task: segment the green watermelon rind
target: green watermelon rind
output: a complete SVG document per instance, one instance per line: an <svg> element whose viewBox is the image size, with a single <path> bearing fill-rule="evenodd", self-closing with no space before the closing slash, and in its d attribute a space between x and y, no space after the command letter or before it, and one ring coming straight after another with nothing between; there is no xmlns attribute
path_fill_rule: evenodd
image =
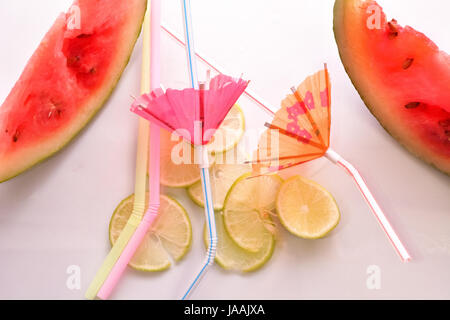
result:
<svg viewBox="0 0 450 320"><path fill-rule="evenodd" d="M98 105L97 107L92 109L92 113L86 121L80 125L79 129L75 131L73 135L71 136L58 147L53 151L43 156L22 169L9 176L5 178L1 177L0 183L5 182L14 178L35 166L43 162L49 158L56 154L63 149L73 141L87 126L104 106L111 96L129 62L133 52L133 49L140 35L145 16L146 11L144 8L142 16L139 20L139 26L135 35L132 41L130 41L130 48L129 53L122 66L117 74L116 78L112 84L111 88L105 96ZM147 0L142 0L146 3L145 8L148 2Z"/></svg>
<svg viewBox="0 0 450 320"><path fill-rule="evenodd" d="M358 82L352 75L351 71L345 62L345 59L343 51L340 45L342 36L339 29L340 25L338 20L343 20L344 10L346 9L343 8L344 4L347 0L335 0L333 11L333 29L334 35L338 49L339 55L345 70L357 92L369 111L375 118L384 130L396 141L409 152L414 155L425 163L429 165L433 168L438 170L450 176L450 171L445 171L444 169L440 168L434 163L403 142L401 137L398 136L391 132L383 123L382 119L379 118L374 110L375 109L369 101L370 99L366 98L363 92L358 88L360 87Z"/></svg>

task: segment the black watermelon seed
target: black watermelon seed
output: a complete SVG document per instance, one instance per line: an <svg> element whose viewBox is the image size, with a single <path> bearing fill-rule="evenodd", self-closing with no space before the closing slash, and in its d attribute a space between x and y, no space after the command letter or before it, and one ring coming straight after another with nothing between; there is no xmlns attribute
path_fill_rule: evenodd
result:
<svg viewBox="0 0 450 320"><path fill-rule="evenodd" d="M421 102L412 102L405 105L406 110L407 109L413 109L419 107L420 103Z"/></svg>
<svg viewBox="0 0 450 320"><path fill-rule="evenodd" d="M388 26L390 30L389 29L388 35L390 39L392 39L398 36L398 28L396 26L397 21L394 19L391 20L393 21L388 22Z"/></svg>
<svg viewBox="0 0 450 320"><path fill-rule="evenodd" d="M402 68L405 70L409 68L412 64L414 60L413 58L407 58L403 63Z"/></svg>
<svg viewBox="0 0 450 320"><path fill-rule="evenodd" d="M13 142L17 142L19 138L20 134L20 133L17 129L14 135L13 134L12 140Z"/></svg>
<svg viewBox="0 0 450 320"><path fill-rule="evenodd" d="M81 34L76 37L78 38L86 38L91 36L91 34Z"/></svg>

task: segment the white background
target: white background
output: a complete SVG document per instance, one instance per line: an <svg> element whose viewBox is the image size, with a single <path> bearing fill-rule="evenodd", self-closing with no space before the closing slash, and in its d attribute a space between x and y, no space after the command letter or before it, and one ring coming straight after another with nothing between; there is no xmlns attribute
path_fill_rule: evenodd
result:
<svg viewBox="0 0 450 320"><path fill-rule="evenodd" d="M386 133L368 111L348 78L340 61L332 30L332 0L263 1L251 0L192 0L196 46L198 50L211 57L231 73L244 75L251 80L251 87L275 107L293 85L328 63L332 79L332 147L359 169L412 255L413 262L402 264L391 247L350 178L339 168L324 160L319 160L295 171L319 182L333 193L341 209L342 219L337 228L325 239L310 241L297 238L284 231L280 232L273 257L262 270L244 275L228 272L215 265L192 297L197 299L262 299L360 298L364 299L399 298L450 298L450 178L413 157ZM82 299L87 286L109 250L108 223L115 206L133 191L137 118L129 112L130 94L137 95L139 91L141 44L140 40L119 85L104 109L73 143L51 159L0 186L0 299L33 298ZM71 0L10 1L0 0L0 37L3 43L0 53L0 100L3 101L19 76L28 59L58 14L70 6ZM203 223L202 210L191 203L182 190L170 190L186 207L192 220L194 237L192 249L184 259L166 272L149 274L128 270L111 298L118 299L176 299L182 295L190 278L197 272L205 253L200 235ZM408 24L425 33L445 51L450 52L448 17L450 2L443 0L418 1L380 0L389 18L395 17L401 24ZM163 77L165 82L186 82L183 51L163 34ZM165 0L163 4L163 23L182 34L180 4L178 0ZM263 113L247 101L241 101L249 128L257 128L266 120ZM375 264L381 269L381 290L370 290L366 287L367 267ZM68 290L66 268L77 264L81 269L81 290Z"/></svg>

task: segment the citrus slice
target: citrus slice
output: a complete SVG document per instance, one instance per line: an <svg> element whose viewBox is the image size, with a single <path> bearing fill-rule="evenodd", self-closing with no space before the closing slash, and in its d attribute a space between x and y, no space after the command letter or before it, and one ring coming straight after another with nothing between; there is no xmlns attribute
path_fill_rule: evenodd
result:
<svg viewBox="0 0 450 320"><path fill-rule="evenodd" d="M224 227L223 217L221 213L216 213L216 225L218 240L215 262L225 269L247 272L256 270L262 267L272 256L275 244L274 236L266 237L264 238L261 249L257 252L254 253L244 250L235 244L226 231ZM204 234L204 242L207 249L208 246L208 235L205 223Z"/></svg>
<svg viewBox="0 0 450 320"><path fill-rule="evenodd" d="M340 219L340 213L335 200L329 192L317 183L299 176L294 176L285 181L281 187L277 199L277 211L281 222L286 229L293 234L299 237L310 239L315 239L323 237L336 227Z"/></svg>
<svg viewBox="0 0 450 320"><path fill-rule="evenodd" d="M171 258L176 261L180 260L189 250L191 244L192 234L190 221L184 208L175 200L161 194L159 215L154 223L150 228L129 264L133 268L144 271L161 271L170 267L171 263ZM109 230L109 236L111 244L113 245L124 227L133 209L134 194L122 201L116 208L110 221Z"/></svg>
<svg viewBox="0 0 450 320"><path fill-rule="evenodd" d="M251 166L246 164L214 164L210 171L210 177L212 192L212 197L215 210L223 210L224 201L228 191L235 181L238 178L251 170ZM204 197L201 182L197 182L188 188L188 196L198 205L204 208Z"/></svg>
<svg viewBox="0 0 450 320"><path fill-rule="evenodd" d="M265 242L267 237L273 237L274 231L274 226L271 217L275 212L277 194L282 182L281 178L276 175L267 175L255 177L251 177L251 174L245 174L237 179L229 191L226 197L223 210L225 227L228 233L238 246L245 250L252 252L257 252L261 250Z"/></svg>
<svg viewBox="0 0 450 320"><path fill-rule="evenodd" d="M236 103L230 110L225 118L219 127L216 131L211 142L207 145L209 153L219 153L227 151L231 149L236 146L242 137L244 133L245 129L245 120L244 115L240 107Z"/></svg>
<svg viewBox="0 0 450 320"><path fill-rule="evenodd" d="M200 170L198 165L194 164L194 149L191 144L187 142L180 137L167 131L167 130L161 130L160 157L160 180L161 184L170 187L187 187L199 181L200 179Z"/></svg>

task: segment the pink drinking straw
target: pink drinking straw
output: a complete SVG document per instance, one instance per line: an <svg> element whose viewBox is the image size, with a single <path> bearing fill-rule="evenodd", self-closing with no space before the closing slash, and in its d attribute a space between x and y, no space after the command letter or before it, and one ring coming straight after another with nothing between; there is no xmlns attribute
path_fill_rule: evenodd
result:
<svg viewBox="0 0 450 320"><path fill-rule="evenodd" d="M118 282L120 278L149 229L157 217L160 204L160 127L154 123L150 123L150 130L149 165L149 206L139 225L111 271L97 295L100 299L107 299ZM151 17L151 53L150 55L151 85L152 90L160 87L160 42L161 0L151 0L151 7L150 11Z"/></svg>
<svg viewBox="0 0 450 320"><path fill-rule="evenodd" d="M333 163L342 168L351 176L375 217L380 226L386 235L389 241L397 254L403 262L408 262L411 260L411 256L402 242L386 216L369 189L363 178L357 169L333 150L329 148L324 156ZM270 115L274 117L275 113L266 102L256 94L247 88L244 93L244 94L253 101L263 110ZM223 69L212 63L210 59L206 59L205 56L196 52L196 57L204 63L211 69L221 74L226 72ZM167 27L162 26L163 31L165 32L181 46L186 46L182 39Z"/></svg>

